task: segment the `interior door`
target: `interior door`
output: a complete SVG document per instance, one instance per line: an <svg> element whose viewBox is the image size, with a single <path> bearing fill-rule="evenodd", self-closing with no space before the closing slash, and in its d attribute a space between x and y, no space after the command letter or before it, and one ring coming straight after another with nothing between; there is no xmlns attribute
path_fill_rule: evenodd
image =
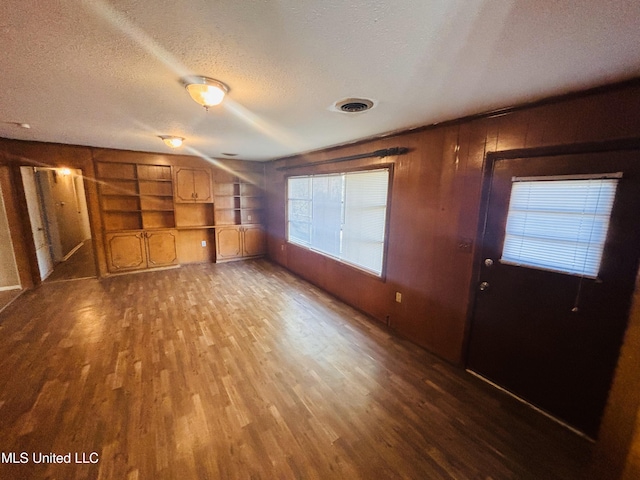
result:
<svg viewBox="0 0 640 480"><path fill-rule="evenodd" d="M468 345L467 360L468 368L592 437L596 437L626 326L638 263L640 244L640 151L626 151L531 158L499 159L492 162L487 195L481 266ZM599 268L596 275L591 276L509 263L503 260L503 248L511 195L515 179L533 177L532 181L591 177L621 171L623 176L618 182ZM550 257L558 252L549 251Z"/></svg>
<svg viewBox="0 0 640 480"><path fill-rule="evenodd" d="M53 260L50 247L50 242L47 237L46 222L42 208L42 201L40 196L36 179L36 175L32 167L20 167L27 205L32 234L36 251L36 256L41 280L45 279L50 275L53 270Z"/></svg>

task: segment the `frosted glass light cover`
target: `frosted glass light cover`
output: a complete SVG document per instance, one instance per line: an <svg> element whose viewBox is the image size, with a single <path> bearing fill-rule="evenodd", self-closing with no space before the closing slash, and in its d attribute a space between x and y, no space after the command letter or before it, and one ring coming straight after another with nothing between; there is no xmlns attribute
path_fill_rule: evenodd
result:
<svg viewBox="0 0 640 480"><path fill-rule="evenodd" d="M192 99L206 108L220 104L228 91L228 87L219 81L205 77L192 77L185 80L185 86Z"/></svg>

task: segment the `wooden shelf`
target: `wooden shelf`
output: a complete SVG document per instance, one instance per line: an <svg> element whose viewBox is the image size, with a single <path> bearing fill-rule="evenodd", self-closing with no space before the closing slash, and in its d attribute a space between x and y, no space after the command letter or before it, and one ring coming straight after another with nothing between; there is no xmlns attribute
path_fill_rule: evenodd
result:
<svg viewBox="0 0 640 480"><path fill-rule="evenodd" d="M177 228L186 227L209 226L214 224L214 208L212 203L175 203L176 225Z"/></svg>
<svg viewBox="0 0 640 480"><path fill-rule="evenodd" d="M213 229L216 227L213 225L183 225L175 228L180 231L187 230L206 230Z"/></svg>
<svg viewBox="0 0 640 480"><path fill-rule="evenodd" d="M249 182L225 172L226 173L216 174L215 192L215 224L227 226L236 225L261 224L263 220L262 215L262 207L263 191L260 186Z"/></svg>
<svg viewBox="0 0 640 480"><path fill-rule="evenodd" d="M170 166L164 165L146 165L131 163L120 163L96 162L96 170L99 181L100 204L103 214L103 225L105 232L114 232L139 229L174 228L175 224L172 177L172 170Z"/></svg>

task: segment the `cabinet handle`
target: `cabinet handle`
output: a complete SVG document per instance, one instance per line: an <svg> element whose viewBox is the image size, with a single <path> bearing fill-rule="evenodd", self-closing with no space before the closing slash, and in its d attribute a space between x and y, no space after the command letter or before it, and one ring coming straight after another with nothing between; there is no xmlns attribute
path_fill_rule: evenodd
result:
<svg viewBox="0 0 640 480"><path fill-rule="evenodd" d="M196 191L195 196L196 200L198 198L198 194Z"/></svg>

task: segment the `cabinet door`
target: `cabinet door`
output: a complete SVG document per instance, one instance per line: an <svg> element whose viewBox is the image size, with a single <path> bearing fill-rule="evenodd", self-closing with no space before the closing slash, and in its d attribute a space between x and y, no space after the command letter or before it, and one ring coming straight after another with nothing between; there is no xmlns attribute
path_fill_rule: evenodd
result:
<svg viewBox="0 0 640 480"><path fill-rule="evenodd" d="M249 227L242 227L243 231L243 256L256 256L263 255L266 250L266 237L264 229L260 226L253 226Z"/></svg>
<svg viewBox="0 0 640 480"><path fill-rule="evenodd" d="M129 270L142 269L147 267L147 262L143 232L139 231L135 232L111 233L105 235L105 239L107 250L107 258L108 268L110 272L115 272Z"/></svg>
<svg viewBox="0 0 640 480"><path fill-rule="evenodd" d="M242 256L241 241L241 234L240 227L230 226L231 227L216 228L216 260L221 261L229 259L239 258Z"/></svg>
<svg viewBox="0 0 640 480"><path fill-rule="evenodd" d="M198 170L193 170L193 180L195 196L195 202L212 202L213 200L212 190L211 183L211 177L209 171L197 169Z"/></svg>
<svg viewBox="0 0 640 480"><path fill-rule="evenodd" d="M210 172L204 169L177 168L175 172L175 201L180 203L205 202L213 202L213 195L211 185L211 177Z"/></svg>
<svg viewBox="0 0 640 480"><path fill-rule="evenodd" d="M178 264L177 245L176 239L177 235L177 230L161 230L159 231L145 232L148 263L149 267L155 267L173 265Z"/></svg>
<svg viewBox="0 0 640 480"><path fill-rule="evenodd" d="M192 169L180 168L176 168L175 173L175 202L188 202L190 203L195 201L194 178Z"/></svg>

